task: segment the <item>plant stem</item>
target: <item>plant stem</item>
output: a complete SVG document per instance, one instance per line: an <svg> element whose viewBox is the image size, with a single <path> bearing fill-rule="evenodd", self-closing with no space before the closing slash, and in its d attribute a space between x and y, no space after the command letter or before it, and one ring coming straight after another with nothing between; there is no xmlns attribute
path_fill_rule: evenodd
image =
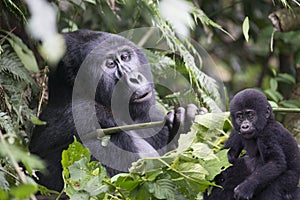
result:
<svg viewBox="0 0 300 200"><path fill-rule="evenodd" d="M300 108L272 108L274 112L279 112L294 113L300 113Z"/></svg>
<svg viewBox="0 0 300 200"><path fill-rule="evenodd" d="M2 133L0 129L0 140L2 143L4 148L5 148L7 155L11 162L22 183L26 184L27 182L26 177L22 170L21 171L20 167L13 154L9 149ZM32 195L29 197L33 200L36 200L36 197L33 195Z"/></svg>
<svg viewBox="0 0 300 200"><path fill-rule="evenodd" d="M87 139L94 138L96 134L97 139L98 138L101 138L107 135L111 135L118 132L125 131L135 130L151 128L163 126L165 122L166 121L155 121L157 122L152 122L133 124L129 125L119 126L109 128L101 129L96 129L96 130L86 134L83 139Z"/></svg>

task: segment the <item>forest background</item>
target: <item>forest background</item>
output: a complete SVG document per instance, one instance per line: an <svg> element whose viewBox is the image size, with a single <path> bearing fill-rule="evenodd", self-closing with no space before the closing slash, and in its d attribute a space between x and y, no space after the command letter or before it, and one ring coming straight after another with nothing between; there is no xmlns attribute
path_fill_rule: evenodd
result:
<svg viewBox="0 0 300 200"><path fill-rule="evenodd" d="M230 133L231 125L227 110L230 99L239 90L250 87L259 89L266 94L276 114L276 119L282 122L300 143L300 7L298 0L272 0L164 0L160 1L142 0L135 1L125 0L58 0L44 1L0 0L0 178L0 199L42 199L66 197L73 199L202 199L202 193L213 184L213 178L228 166L226 151L220 149ZM46 123L38 119L39 114L47 103L47 76L62 55L63 43L59 33L83 29L90 29L119 34L144 27L152 27L160 31L161 37L170 51L145 50L153 71L154 77L164 77L167 69L171 67L187 79L195 94L194 101L197 105L207 108L208 114L198 116L190 132L179 139L179 148L160 158L150 159L142 159L135 163L128 173L109 178L99 162L90 161L90 152L75 141L63 155L65 187L62 192L51 191L35 183L34 178L34 171L44 169L44 164L41 159L29 153L27 148L33 125L40 125ZM178 106L188 91L184 91L181 83L175 83L171 91L157 85L158 101L168 110Z"/></svg>

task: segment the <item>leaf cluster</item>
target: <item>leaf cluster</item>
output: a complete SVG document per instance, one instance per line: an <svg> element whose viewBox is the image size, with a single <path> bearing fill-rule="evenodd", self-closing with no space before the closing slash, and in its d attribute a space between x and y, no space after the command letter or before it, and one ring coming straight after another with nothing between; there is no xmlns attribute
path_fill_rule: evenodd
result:
<svg viewBox="0 0 300 200"><path fill-rule="evenodd" d="M35 175L35 170L44 168L44 163L38 158L30 154L25 146L28 142L28 134L31 127L31 119L34 115L34 110L30 108L31 101L38 92L38 86L31 76L29 70L32 70L32 67L37 67L33 53L19 38L11 33L7 33L7 35L1 35L0 46L0 158L0 199L25 199L30 197L39 190L39 187L31 177Z"/></svg>
<svg viewBox="0 0 300 200"><path fill-rule="evenodd" d="M203 192L211 185L215 185L213 182L214 177L230 165L227 159L227 150L219 150L223 141L214 138L217 134L227 137L227 130L230 126L228 119L229 113L219 113L217 114L207 114L197 116L196 121L193 125L190 132L180 136L177 149L168 153L161 157L153 158L143 158L132 164L129 173L118 174L110 179L106 176L106 171L99 162L94 161L90 161L90 152L75 140L63 154L62 164L65 183L66 184L64 190L71 199L134 199L138 200L147 199L196 199L201 197Z"/></svg>

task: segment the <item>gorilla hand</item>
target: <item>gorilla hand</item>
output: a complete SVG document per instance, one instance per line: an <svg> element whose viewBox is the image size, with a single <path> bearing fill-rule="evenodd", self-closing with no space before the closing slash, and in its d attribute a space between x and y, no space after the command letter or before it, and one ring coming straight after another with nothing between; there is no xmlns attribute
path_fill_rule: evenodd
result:
<svg viewBox="0 0 300 200"><path fill-rule="evenodd" d="M234 198L237 200L248 200L252 199L254 192L254 188L250 186L253 186L253 184L249 184L245 181L243 182L237 186L234 190Z"/></svg>
<svg viewBox="0 0 300 200"><path fill-rule="evenodd" d="M168 126L170 133L170 135L175 136L178 132L181 133L186 133L189 131L190 131L191 126L194 121L196 115L199 114L204 114L208 111L207 110L206 108L201 108L199 109L196 105L192 104L188 104L185 108L183 107L179 107L174 111L169 111L166 117L166 125Z"/></svg>

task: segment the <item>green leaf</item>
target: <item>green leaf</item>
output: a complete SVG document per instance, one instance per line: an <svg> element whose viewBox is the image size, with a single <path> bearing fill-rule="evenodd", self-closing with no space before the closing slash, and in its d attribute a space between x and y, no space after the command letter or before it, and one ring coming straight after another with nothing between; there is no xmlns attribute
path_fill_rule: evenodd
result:
<svg viewBox="0 0 300 200"><path fill-rule="evenodd" d="M9 196L5 190L0 189L0 199L3 200L9 200Z"/></svg>
<svg viewBox="0 0 300 200"><path fill-rule="evenodd" d="M204 159L202 160L207 160L216 159L217 158L212 149L210 149L208 145L203 143L194 143L191 147L193 150L192 154L197 158Z"/></svg>
<svg viewBox="0 0 300 200"><path fill-rule="evenodd" d="M244 19L242 27L243 33L244 36L246 41L248 42L249 40L249 20L248 16Z"/></svg>
<svg viewBox="0 0 300 200"><path fill-rule="evenodd" d="M88 148L84 148L81 143L76 141L76 138L74 138L74 142L73 143L69 145L68 149L63 151L62 154L62 161L61 159L62 166L64 170L66 177L68 177L68 167L72 165L74 162L79 160L82 158L87 158L88 161L90 161L90 153Z"/></svg>
<svg viewBox="0 0 300 200"><path fill-rule="evenodd" d="M90 199L90 195L86 192L82 191L82 192L75 193L70 199L71 200L82 200L87 199L85 200Z"/></svg>
<svg viewBox="0 0 300 200"><path fill-rule="evenodd" d="M166 179L160 179L153 183L148 184L149 192L153 194L157 199L161 199L174 200L175 198L175 187L174 183L170 180Z"/></svg>
<svg viewBox="0 0 300 200"><path fill-rule="evenodd" d="M279 73L277 77L276 76L276 80L290 84L295 84L296 82L295 78L291 75L286 73Z"/></svg>
<svg viewBox="0 0 300 200"><path fill-rule="evenodd" d="M270 89L274 91L276 91L278 87L278 81L277 83L276 79L272 78L270 80Z"/></svg>
<svg viewBox="0 0 300 200"><path fill-rule="evenodd" d="M214 129L223 129L223 126L225 122L228 118L230 113L228 112L224 112L222 113L209 113L202 115L197 115L195 119L195 123L199 124L211 130Z"/></svg>
<svg viewBox="0 0 300 200"><path fill-rule="evenodd" d="M273 101L268 101L270 104L272 108L275 108L279 107L277 103Z"/></svg>
<svg viewBox="0 0 300 200"><path fill-rule="evenodd" d="M196 135L197 128L196 125L193 124L191 128L191 131L186 134L181 134L179 140L178 139L178 144L177 153L179 154L184 151L188 149L191 145L194 140L194 139Z"/></svg>
<svg viewBox="0 0 300 200"><path fill-rule="evenodd" d="M31 71L32 72L38 72L39 70L35 57L32 51L25 45L21 39L12 33L8 33L7 31L7 34L11 37L6 38L9 42L12 47L16 53L27 70Z"/></svg>
<svg viewBox="0 0 300 200"><path fill-rule="evenodd" d="M132 196L135 196L136 198L136 200L141 200L150 199L152 198L151 195L148 190L149 190L149 184L151 183L147 182L145 183L135 190L132 194Z"/></svg>
<svg viewBox="0 0 300 200"><path fill-rule="evenodd" d="M48 123L46 122L41 120L37 117L35 116L31 118L31 122L36 125L45 125Z"/></svg>
<svg viewBox="0 0 300 200"><path fill-rule="evenodd" d="M5 168L1 166L0 167L0 189L9 190L9 184L7 180L6 181L5 172L4 174ZM1 197L1 193L0 195Z"/></svg>
<svg viewBox="0 0 300 200"><path fill-rule="evenodd" d="M277 91L275 91L268 89L264 91L267 96L272 100L276 102L278 102L283 99L283 96Z"/></svg>
<svg viewBox="0 0 300 200"><path fill-rule="evenodd" d="M0 154L3 156L13 155L14 159L18 162L22 162L26 169L31 176L33 169L43 169L44 167L44 162L42 161L36 156L29 153L22 147L17 146L16 144L12 144L1 142L0 145Z"/></svg>
<svg viewBox="0 0 300 200"><path fill-rule="evenodd" d="M176 165L176 170L194 179L195 180L202 181L200 180L205 180L205 176L208 175L208 172L201 164L192 162L181 162L177 167Z"/></svg>
<svg viewBox="0 0 300 200"><path fill-rule="evenodd" d="M85 0L83 1L88 2L92 4L96 5L96 0Z"/></svg>
<svg viewBox="0 0 300 200"><path fill-rule="evenodd" d="M67 178L65 175L65 179L66 179L68 184L67 185L66 192L69 197L74 198L77 196L81 196L82 192L86 192L90 196L96 196L102 193L104 193L108 191L108 186L102 183L104 178L107 176L106 171L104 167L102 167L100 162L92 161L94 162L89 162L89 158L85 157L83 157L83 158L79 160L74 162L73 164L68 167L68 171L69 175Z"/></svg>
<svg viewBox="0 0 300 200"><path fill-rule="evenodd" d="M217 154L216 153L217 159L209 160L205 163L204 164L205 169L208 171L208 175L206 178L206 180L213 180L215 176L219 174L219 173L227 168L232 165L228 162L228 158L227 155L228 149L224 150L219 151Z"/></svg>
<svg viewBox="0 0 300 200"><path fill-rule="evenodd" d="M300 101L298 100L284 100L286 101L282 101L281 103L284 107L291 108L300 108Z"/></svg>
<svg viewBox="0 0 300 200"><path fill-rule="evenodd" d="M22 184L17 187L12 187L9 192L12 195L20 199L22 199L30 197L30 196L38 191L38 189L37 185L29 184Z"/></svg>
<svg viewBox="0 0 300 200"><path fill-rule="evenodd" d="M138 187L138 186L141 182L142 181L134 180L127 180L129 181L120 182L116 182L116 185L123 189L125 189L130 192L131 191Z"/></svg>

